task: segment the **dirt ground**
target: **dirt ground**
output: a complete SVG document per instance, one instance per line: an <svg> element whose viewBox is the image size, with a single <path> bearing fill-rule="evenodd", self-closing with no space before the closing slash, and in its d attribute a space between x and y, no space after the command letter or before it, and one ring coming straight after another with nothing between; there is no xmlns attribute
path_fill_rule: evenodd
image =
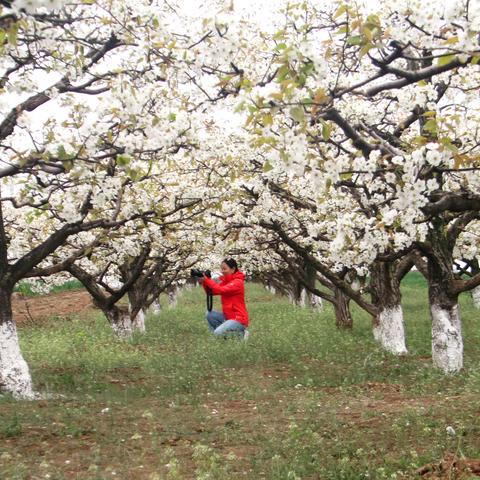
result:
<svg viewBox="0 0 480 480"><path fill-rule="evenodd" d="M446 456L443 460L437 463L433 463L426 465L418 470L417 473L424 478L429 480L446 479L462 479L469 480L474 478L473 476L480 477L480 460L464 459L459 458L452 454Z"/></svg>
<svg viewBox="0 0 480 480"><path fill-rule="evenodd" d="M22 429L0 439L5 450L3 460L15 461L14 454L20 459L35 458L42 462L38 468L54 468L66 478L94 478L89 469L96 466L92 459L98 455L100 468L122 471L124 458L143 458L141 466L124 467L135 472L133 478L156 479L159 466L158 453L170 447L185 469L193 472L192 448L201 442L209 444L219 455L232 450L240 460L239 465L247 465L261 447L252 443L255 433L261 431L266 437L289 429L293 417L300 422L305 414L302 404L303 391L295 388L279 390L273 387L277 381L281 382L293 374L289 365L282 364L252 372L235 371L235 376L229 377L235 386L251 385L258 377L266 394L255 399L228 400L221 396L205 400L196 412L190 404L167 403L164 397L135 397L130 404L114 403L94 403L83 410L81 404L67 399L64 404L46 401L35 402L35 416L22 415ZM458 400L451 396L443 407L436 396L411 397L401 385L377 382L367 382L361 386L364 393L347 399L343 391L335 387L325 387L331 405L337 405L336 417L339 423L354 431L362 430L366 437L378 434L407 408L416 410L420 407L437 408L440 413L446 411ZM83 290L72 290L38 297L25 297L17 293L13 299L14 316L18 324L29 325L50 317L65 317L78 314L87 315L94 310L90 295ZM480 459L460 458L451 452L443 457L418 469L415 477L427 480L472 480L480 477ZM104 380L124 387L134 382L142 387L145 382L141 372L127 368L111 371ZM7 418L14 418L16 406L7 404L3 408ZM457 399L470 405L474 400L463 396ZM365 416L366 411L375 412L375 415ZM275 401L269 394L275 391ZM27 476L31 479L47 477ZM120 473L116 478L127 478ZM391 451L396 447L392 442ZM111 438L119 440L112 443Z"/></svg>
<svg viewBox="0 0 480 480"><path fill-rule="evenodd" d="M54 316L62 317L82 312L88 309L94 309L90 295L86 291L80 290L69 290L67 291L34 297L27 297L17 293L14 294L12 304L14 319L19 324L36 321Z"/></svg>

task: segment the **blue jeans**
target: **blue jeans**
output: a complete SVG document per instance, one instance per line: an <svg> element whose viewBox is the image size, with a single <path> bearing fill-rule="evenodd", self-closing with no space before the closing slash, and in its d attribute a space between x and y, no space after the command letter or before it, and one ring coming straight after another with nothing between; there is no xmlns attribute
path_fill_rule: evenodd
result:
<svg viewBox="0 0 480 480"><path fill-rule="evenodd" d="M217 337L238 336L242 338L245 330L245 326L239 322L235 320L226 320L222 312L211 311L206 313L206 317L209 327L210 331Z"/></svg>

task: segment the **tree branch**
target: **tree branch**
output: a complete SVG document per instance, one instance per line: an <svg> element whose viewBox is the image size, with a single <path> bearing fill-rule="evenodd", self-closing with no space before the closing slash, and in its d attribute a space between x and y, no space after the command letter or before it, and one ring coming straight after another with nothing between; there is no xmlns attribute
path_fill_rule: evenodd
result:
<svg viewBox="0 0 480 480"><path fill-rule="evenodd" d="M465 67L471 62L474 57L470 57L464 62L457 58L445 65L427 67L413 72L399 69L393 69L387 66L385 70L389 73L404 77L403 78L389 82L367 89L362 93L367 97L373 97L383 91L402 88L408 85L418 82L422 80L429 79L436 75L461 67Z"/></svg>

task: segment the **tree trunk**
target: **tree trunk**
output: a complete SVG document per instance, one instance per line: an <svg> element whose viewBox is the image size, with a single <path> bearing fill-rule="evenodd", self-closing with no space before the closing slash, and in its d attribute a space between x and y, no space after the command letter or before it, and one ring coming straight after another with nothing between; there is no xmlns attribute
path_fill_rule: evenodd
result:
<svg viewBox="0 0 480 480"><path fill-rule="evenodd" d="M404 324L403 311L401 305L401 300L400 285L395 274L395 266L393 262L382 262L376 261L373 265L371 271L371 280L370 284L372 301L378 312L373 321L373 334L375 339L388 351L397 355L402 355L407 353Z"/></svg>
<svg viewBox="0 0 480 480"><path fill-rule="evenodd" d="M471 290L471 295L474 307L478 309L480 309L480 286L478 286Z"/></svg>
<svg viewBox="0 0 480 480"><path fill-rule="evenodd" d="M132 322L132 326L133 330L141 333L145 333L146 330L145 325L145 315L143 309L140 309L135 318Z"/></svg>
<svg viewBox="0 0 480 480"><path fill-rule="evenodd" d="M173 286L167 293L170 308L174 308L177 306L179 294L179 289L177 286Z"/></svg>
<svg viewBox="0 0 480 480"><path fill-rule="evenodd" d="M141 333L145 333L145 315L143 307L145 304L145 299L142 291L135 285L128 291L129 305L129 312L132 319L132 329Z"/></svg>
<svg viewBox="0 0 480 480"><path fill-rule="evenodd" d="M129 339L133 336L134 326L131 317L130 312L125 309L114 306L108 310L102 309L107 319L116 335L122 339Z"/></svg>
<svg viewBox="0 0 480 480"><path fill-rule="evenodd" d="M428 283L429 301L432 323L432 358L434 365L446 373L456 373L463 367L463 341L461 329L461 323L458 305L458 294L453 290L454 278L454 273L452 269L453 261L453 251L454 243L452 239L445 235L445 229L442 222L438 227L429 234L431 249L427 257L428 267Z"/></svg>
<svg viewBox="0 0 480 480"><path fill-rule="evenodd" d="M269 292L273 295L276 295L277 291L276 293L276 288L272 285L267 285L266 287Z"/></svg>
<svg viewBox="0 0 480 480"><path fill-rule="evenodd" d="M353 321L349 307L350 299L347 295L345 295L341 289L334 287L333 289L335 301L333 302L334 308L336 324L337 328L347 329L351 329L353 326Z"/></svg>
<svg viewBox="0 0 480 480"><path fill-rule="evenodd" d="M157 314L159 314L161 311L161 305L158 299L153 302L152 303L150 308L151 308L152 313Z"/></svg>
<svg viewBox="0 0 480 480"><path fill-rule="evenodd" d="M385 349L394 354L399 355L407 354L408 352L405 343L405 333L404 326L403 311L400 305L389 307L384 307L375 318L373 333L375 340L379 341Z"/></svg>
<svg viewBox="0 0 480 480"><path fill-rule="evenodd" d="M480 309L480 286L478 286L469 291L472 298L474 308L479 309ZM480 273L480 265L479 261L477 257L473 258L469 263L471 269L470 274L472 277Z"/></svg>
<svg viewBox="0 0 480 480"><path fill-rule="evenodd" d="M463 365L463 342L458 304L455 304L450 307L446 308L438 303L433 303L430 307L432 319L432 358L434 365L441 369L446 373L454 373L459 371Z"/></svg>
<svg viewBox="0 0 480 480"><path fill-rule="evenodd" d="M434 365L446 373L452 373L457 372L463 367L463 342L460 319L457 294L452 294L449 287L450 283L448 275L445 276L446 270L441 268L438 262L429 259L429 277L428 281L429 285L429 300L432 323L432 358Z"/></svg>
<svg viewBox="0 0 480 480"><path fill-rule="evenodd" d="M322 310L323 306L321 297L318 296L312 293L313 292L306 287L305 292L307 297L305 303L307 305L316 310ZM317 276L316 271L309 262L307 263L305 269L305 277L307 282L307 286L312 289L316 289L316 284Z"/></svg>
<svg viewBox="0 0 480 480"><path fill-rule="evenodd" d="M299 293L298 298L296 302L296 305L300 307L306 307L307 303L307 299L308 295L306 289L302 287L301 286Z"/></svg>
<svg viewBox="0 0 480 480"><path fill-rule="evenodd" d="M11 300L11 290L3 289L0 289L0 390L10 393L14 398L21 399L34 399L35 395L33 391L31 377L28 366L23 357L20 350L16 326L12 315Z"/></svg>
<svg viewBox="0 0 480 480"><path fill-rule="evenodd" d="M323 303L322 298L316 295L312 294L310 296L310 306L315 310L319 311L323 310Z"/></svg>

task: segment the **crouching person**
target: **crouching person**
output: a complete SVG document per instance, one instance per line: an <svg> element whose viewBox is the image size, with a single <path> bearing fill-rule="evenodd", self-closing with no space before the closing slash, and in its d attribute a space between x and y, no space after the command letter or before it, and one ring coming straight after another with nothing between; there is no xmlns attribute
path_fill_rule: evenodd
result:
<svg viewBox="0 0 480 480"><path fill-rule="evenodd" d="M247 328L249 324L249 320L245 302L244 281L245 276L238 268L237 262L233 259L224 259L221 264L221 268L222 276L218 277L219 284L204 274L203 281L203 286L206 291L210 291L212 295L221 295L222 312L211 311L207 313L206 317L210 329L216 337L223 337L236 336L240 338L247 339L249 335Z"/></svg>

